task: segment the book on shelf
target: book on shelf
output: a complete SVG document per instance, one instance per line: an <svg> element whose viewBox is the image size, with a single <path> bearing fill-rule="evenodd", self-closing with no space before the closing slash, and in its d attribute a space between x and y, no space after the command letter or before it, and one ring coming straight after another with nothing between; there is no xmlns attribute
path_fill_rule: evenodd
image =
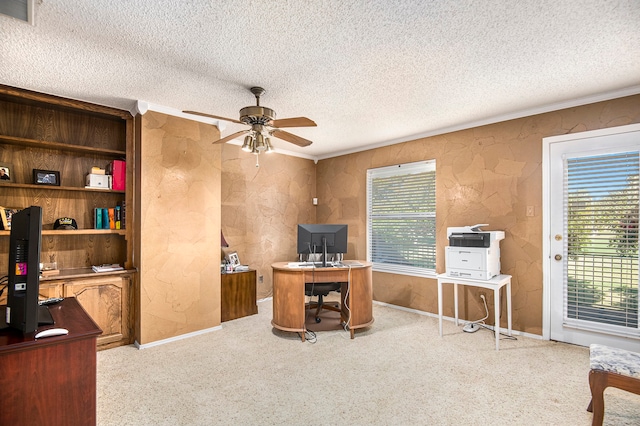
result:
<svg viewBox="0 0 640 426"><path fill-rule="evenodd" d="M91 269L95 272L110 272L115 271L124 270L124 268L118 264L104 264L100 265L93 265Z"/></svg>
<svg viewBox="0 0 640 426"><path fill-rule="evenodd" d="M107 174L112 176L112 190L125 191L126 166L126 162L123 160L113 160L107 165L106 172Z"/></svg>
<svg viewBox="0 0 640 426"><path fill-rule="evenodd" d="M126 229L126 203L124 200L120 203L119 203L121 207L121 229Z"/></svg>
<svg viewBox="0 0 640 426"><path fill-rule="evenodd" d="M114 209L115 229L117 230L121 229L121 207L118 205L116 205Z"/></svg>
<svg viewBox="0 0 640 426"><path fill-rule="evenodd" d="M97 229L101 229L103 228L102 221L102 209L100 208L95 208L94 211L94 228Z"/></svg>
<svg viewBox="0 0 640 426"><path fill-rule="evenodd" d="M109 229L109 221L108 208L102 208L102 229Z"/></svg>
<svg viewBox="0 0 640 426"><path fill-rule="evenodd" d="M115 226L115 208L108 208L108 229L116 229Z"/></svg>
<svg viewBox="0 0 640 426"><path fill-rule="evenodd" d="M125 229L125 214L124 201L113 207L105 208L94 208L94 229L109 229L118 230Z"/></svg>

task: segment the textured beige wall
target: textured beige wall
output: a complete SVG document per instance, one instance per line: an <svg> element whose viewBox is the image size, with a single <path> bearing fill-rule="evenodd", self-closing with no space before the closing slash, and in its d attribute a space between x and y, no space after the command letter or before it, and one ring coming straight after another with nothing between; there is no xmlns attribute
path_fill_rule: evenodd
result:
<svg viewBox="0 0 640 426"><path fill-rule="evenodd" d="M242 151L237 145L225 144L222 151L222 229L229 246L224 252L236 251L242 264L247 264L258 273L257 298L261 299L272 295L272 276L271 263L279 261L294 260L296 255L297 223L315 223L316 213L311 199L315 196L315 165L313 161L274 153L259 155L260 167L256 167L256 156Z"/></svg>
<svg viewBox="0 0 640 426"><path fill-rule="evenodd" d="M138 264L140 268L138 342L144 344L220 325L220 276L219 272L220 242L219 232L220 226L221 147L210 143L220 136L217 127L149 111L142 117L138 116L139 149L136 175L140 178L139 197L140 231Z"/></svg>
<svg viewBox="0 0 640 426"><path fill-rule="evenodd" d="M487 229L505 230L506 238L501 243L502 273L512 274L513 329L542 335L542 139L549 136L617 126L640 122L640 96L633 96L529 117L418 140L320 161L317 166L318 223L349 223L350 244L347 258L366 259L366 169L436 158L437 174L437 272L444 272L444 248L447 244L446 227L488 223ZM436 280L374 272L374 299L385 302L433 313L437 313L437 287ZM474 319L485 315L477 290L464 289L461 293L461 316ZM453 316L453 294L451 286L445 286L445 315ZM534 206L535 215L529 218L525 214L527 206ZM501 323L506 326L506 315Z"/></svg>

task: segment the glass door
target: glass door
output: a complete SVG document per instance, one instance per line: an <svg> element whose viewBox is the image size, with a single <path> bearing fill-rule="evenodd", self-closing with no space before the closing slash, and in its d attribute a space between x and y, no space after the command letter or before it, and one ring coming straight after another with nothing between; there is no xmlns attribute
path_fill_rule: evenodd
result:
<svg viewBox="0 0 640 426"><path fill-rule="evenodd" d="M640 331L638 321L638 216L640 201L640 131L582 138L577 134L575 139L551 144L549 148L550 252L550 339L586 346L592 343L598 343L635 350L640 344Z"/></svg>

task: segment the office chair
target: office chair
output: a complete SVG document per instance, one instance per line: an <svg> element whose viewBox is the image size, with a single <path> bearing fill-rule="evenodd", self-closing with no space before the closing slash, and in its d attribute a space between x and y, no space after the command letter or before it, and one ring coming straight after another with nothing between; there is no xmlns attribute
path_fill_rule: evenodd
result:
<svg viewBox="0 0 640 426"><path fill-rule="evenodd" d="M305 295L310 296L318 296L318 302L309 302L309 309L316 308L315 317L315 322L320 324L321 320L319 316L322 309L331 310L331 311L340 312L340 308L332 305L325 305L323 298L328 295L332 291L341 291L341 283L305 283Z"/></svg>

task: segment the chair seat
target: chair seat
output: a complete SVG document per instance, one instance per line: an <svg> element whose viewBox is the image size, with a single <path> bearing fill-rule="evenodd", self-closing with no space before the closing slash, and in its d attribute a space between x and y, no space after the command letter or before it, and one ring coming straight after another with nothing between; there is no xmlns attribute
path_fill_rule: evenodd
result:
<svg viewBox="0 0 640 426"><path fill-rule="evenodd" d="M593 370L601 370L640 379L640 353L631 352L626 350L615 348L597 344L592 344L590 347L590 368Z"/></svg>
<svg viewBox="0 0 640 426"><path fill-rule="evenodd" d="M305 293L307 296L328 295L329 292L334 291L339 291L341 288L341 283L305 283Z"/></svg>
<svg viewBox="0 0 640 426"><path fill-rule="evenodd" d="M322 321L319 315L322 309L330 310L332 311L341 312L340 307L336 307L324 304L323 297L328 295L332 291L341 291L341 283L332 282L330 283L305 283L305 295L310 296L318 296L318 302L308 304L309 308L316 307L315 320L318 323Z"/></svg>
<svg viewBox="0 0 640 426"><path fill-rule="evenodd" d="M640 394L640 353L637 353L625 350L592 343L590 346L590 363L589 382L592 398L587 410L593 413L592 426L602 426L604 417L604 390L608 387L613 387L624 390L631 393Z"/></svg>

